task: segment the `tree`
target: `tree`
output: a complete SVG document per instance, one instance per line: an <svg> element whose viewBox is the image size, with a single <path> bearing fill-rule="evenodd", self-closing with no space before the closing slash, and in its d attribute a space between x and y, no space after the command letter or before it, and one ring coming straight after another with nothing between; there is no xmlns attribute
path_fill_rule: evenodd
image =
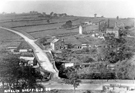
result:
<svg viewBox="0 0 135 93"><path fill-rule="evenodd" d="M90 63L96 61L94 59L88 56L86 56L84 60L85 63Z"/></svg>
<svg viewBox="0 0 135 93"><path fill-rule="evenodd" d="M117 77L115 78L120 79L130 79L134 80L135 78L135 72L134 74L135 70L135 65L132 64L132 61L127 59L128 60L125 60L118 63L120 64L116 65L115 69L115 73Z"/></svg>
<svg viewBox="0 0 135 93"><path fill-rule="evenodd" d="M70 28L72 27L72 21L70 20L66 22L67 27Z"/></svg>
<svg viewBox="0 0 135 93"><path fill-rule="evenodd" d="M50 20L48 18L47 23L50 23Z"/></svg>
<svg viewBox="0 0 135 93"><path fill-rule="evenodd" d="M120 37L127 36L128 32L129 32L127 28L127 25L125 28L121 28L119 29L119 33Z"/></svg>
<svg viewBox="0 0 135 93"><path fill-rule="evenodd" d="M36 73L35 69L30 66L26 66L22 64L19 63L21 62L20 59L15 55L8 55L6 56L1 59L0 66L0 76L3 82L9 83L10 86L8 87L10 88L12 84L13 86L13 88L27 88L25 87L30 88L36 88L34 87L38 86L36 82L36 79L39 78L40 74L41 73ZM17 86L13 84L15 84L16 82Z"/></svg>
<svg viewBox="0 0 135 93"><path fill-rule="evenodd" d="M92 91L91 90L87 90L86 93L92 93Z"/></svg>
<svg viewBox="0 0 135 93"><path fill-rule="evenodd" d="M73 27L72 26L72 21L70 20L69 21L65 21L67 22L61 26L66 29Z"/></svg>
<svg viewBox="0 0 135 93"><path fill-rule="evenodd" d="M119 20L119 16L118 15L116 19Z"/></svg>
<svg viewBox="0 0 135 93"><path fill-rule="evenodd" d="M135 65L128 65L128 69L126 65L127 71L126 76L129 76L126 78L134 80L135 78L135 72L134 74L135 70Z"/></svg>
<svg viewBox="0 0 135 93"><path fill-rule="evenodd" d="M19 62L20 61L17 56L11 55L4 57L1 59L0 66L0 77L3 79L1 80L7 82L12 83L16 81L18 77L20 69Z"/></svg>
<svg viewBox="0 0 135 93"><path fill-rule="evenodd" d="M113 35L109 35L109 33L107 37L105 37L106 41L105 42L106 46L105 44L106 47L103 49L103 53L105 56L105 60L111 62L111 63L115 63L119 61L125 60L126 58L130 59L132 57L133 53L131 50L131 49L127 44L126 46L126 42L127 42L125 38L126 34L127 33L123 30L120 30L120 37L119 38L115 38Z"/></svg>
<svg viewBox="0 0 135 93"><path fill-rule="evenodd" d="M47 42L47 38L45 37L44 37L40 39L39 42L41 44L43 44Z"/></svg>
<svg viewBox="0 0 135 93"><path fill-rule="evenodd" d="M94 14L94 17L97 17L97 14Z"/></svg>
<svg viewBox="0 0 135 93"><path fill-rule="evenodd" d="M68 49L64 49L63 51L62 49L62 59L67 61L70 60L70 59L72 56L73 51Z"/></svg>
<svg viewBox="0 0 135 93"><path fill-rule="evenodd" d="M75 90L79 85L81 81L79 79L79 75L78 77L77 70L73 67L69 67L71 68L67 68L65 71L65 73L67 77L67 79L63 80L66 82L64 83L71 84L72 84L74 88L74 93L75 93Z"/></svg>

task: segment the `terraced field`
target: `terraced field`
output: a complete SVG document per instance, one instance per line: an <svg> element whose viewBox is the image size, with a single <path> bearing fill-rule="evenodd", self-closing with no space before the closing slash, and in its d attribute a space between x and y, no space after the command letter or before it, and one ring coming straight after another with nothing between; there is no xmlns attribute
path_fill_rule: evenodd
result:
<svg viewBox="0 0 135 93"><path fill-rule="evenodd" d="M97 23L102 20L108 21L107 20L107 18L103 18L85 17L74 16L56 17L50 19L47 15L47 17L43 16L40 14L15 14L17 15L12 14L8 14L6 15L0 15L0 26L2 26L15 30L20 31L24 31L28 33L34 37L35 38L39 38L43 37L47 35L64 36L73 35L78 34L78 25L83 22L90 21L96 23ZM20 39L21 38L16 35L15 35L12 33L2 30L0 30L0 42L11 41L19 41ZM75 27L71 29L65 29L61 28L62 25L66 23L66 21L69 21L70 19ZM89 26L85 28L84 29L84 33L88 33L92 31L93 30L98 30L98 25L92 25L94 26ZM132 20L126 19L117 20L117 22L121 23L122 21L124 24L125 25L131 25L133 24ZM116 19L114 18L110 18L110 26L113 26ZM47 20L51 21L48 24Z"/></svg>

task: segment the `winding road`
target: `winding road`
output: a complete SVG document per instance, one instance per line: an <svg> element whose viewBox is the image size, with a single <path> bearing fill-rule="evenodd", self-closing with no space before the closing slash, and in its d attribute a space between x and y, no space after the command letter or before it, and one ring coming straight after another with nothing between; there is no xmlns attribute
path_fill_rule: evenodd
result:
<svg viewBox="0 0 135 93"><path fill-rule="evenodd" d="M47 54L35 43L35 39L26 34L25 35L22 31L22 33L8 28L2 27L0 27L0 29L3 29L7 31L12 32L20 36L30 45L34 52L36 58L41 68L45 71L45 70L50 72L50 74L51 72L53 76L51 77L58 78L59 78L58 73L59 73L57 69L56 70L55 66L52 65L54 64L52 64L47 56Z"/></svg>
<svg viewBox="0 0 135 93"><path fill-rule="evenodd" d="M39 63L39 64L43 70L46 70L52 73L53 74L53 78L58 78L59 80L58 71L50 61L49 58L48 58L46 53L35 43L35 39L32 39L32 37L30 37L27 35L24 34L26 33L16 31L8 28L2 27L0 27L0 29L4 29L4 30L12 32L22 37L32 48L37 59ZM82 81L78 87L75 89L80 90L102 90L102 88L104 85L117 84L129 86L133 86L135 87L134 81L132 80L116 80L118 81L114 80L82 80ZM47 83L45 82L46 83L42 82L39 82L39 84L41 84L45 86L46 88L55 89L63 89L61 90L73 89L73 86L72 85L56 82L51 81Z"/></svg>

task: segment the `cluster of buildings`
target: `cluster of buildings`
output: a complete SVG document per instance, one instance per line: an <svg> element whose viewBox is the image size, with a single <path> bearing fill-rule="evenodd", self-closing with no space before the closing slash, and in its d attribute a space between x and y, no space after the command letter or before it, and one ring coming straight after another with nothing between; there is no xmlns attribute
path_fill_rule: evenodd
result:
<svg viewBox="0 0 135 93"><path fill-rule="evenodd" d="M29 45L28 46L27 42L23 41L17 44L19 45L15 47L16 46L12 47L7 47L7 48L10 54L11 53L17 55L19 55L19 59L22 60L22 61L19 62L24 62L26 63L22 63L26 66L28 65L33 66L34 62L33 64L35 58L33 52L33 51ZM24 60L25 61L23 61L23 60Z"/></svg>
<svg viewBox="0 0 135 93"><path fill-rule="evenodd" d="M63 49L79 50L86 48L94 48L99 47L102 41L105 40L105 39L102 33L101 32L97 33L93 32L93 34L87 34L89 35L83 34L83 26L80 25L79 27L78 34L76 35L74 35L66 37L67 36L59 38L54 37L47 40L48 43L44 44L43 45L46 50L48 49L54 51L59 51Z"/></svg>
<svg viewBox="0 0 135 93"><path fill-rule="evenodd" d="M98 31L94 31L90 34L83 34L84 27L82 26L84 25L80 25L78 30L78 34L76 35L74 35L66 37L57 38L54 36L48 39L47 40L46 42L41 45L43 48L44 52L48 52L47 50L52 51L58 53L62 53L61 51L65 49L69 49L75 51L85 49L98 49L102 47L105 47L103 43L105 40L104 35L109 33L109 34L113 33L117 39L118 37L119 39L119 29L115 23L115 27L112 29L107 28L105 32L105 33ZM28 61L28 62L31 66L35 57L34 56L33 51L29 45L24 41L22 41L18 47L8 47L8 48L11 52L15 54L19 54L20 55L20 59L22 59ZM87 25L92 24L90 21L88 24L87 22ZM51 59L53 58L51 57L50 57ZM46 53L48 54L50 53ZM47 55L49 56L51 55Z"/></svg>

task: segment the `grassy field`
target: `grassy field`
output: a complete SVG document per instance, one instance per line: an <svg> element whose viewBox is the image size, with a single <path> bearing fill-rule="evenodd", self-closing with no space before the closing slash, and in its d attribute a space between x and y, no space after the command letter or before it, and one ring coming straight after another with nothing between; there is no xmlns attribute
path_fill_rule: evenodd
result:
<svg viewBox="0 0 135 93"><path fill-rule="evenodd" d="M16 35L13 33L0 29L0 50L4 49L9 46L17 46L20 40L21 42L22 38L17 35Z"/></svg>
<svg viewBox="0 0 135 93"><path fill-rule="evenodd" d="M98 21L104 18L99 18L95 19L87 17L80 17L70 16L62 17L54 18L50 19L50 24L48 24L46 20L48 19L44 17L37 17L40 15L32 15L28 14L26 15L8 15L2 16L1 14L0 19L1 17L0 21L0 25L3 26L16 29L17 30L22 30L28 32L30 32L37 31L50 29L62 27L60 26L63 25L66 21L71 20L73 23L73 25L81 24L79 23L81 22L87 21L94 20L94 22ZM58 32L59 31L55 32L58 33Z"/></svg>
<svg viewBox="0 0 135 93"><path fill-rule="evenodd" d="M4 41L13 40L17 40L21 38L17 35L11 32L7 32L6 30L0 29L0 41Z"/></svg>
<svg viewBox="0 0 135 93"><path fill-rule="evenodd" d="M62 29L60 29L62 25L66 23L66 21L71 20L72 20L73 24L73 25L77 25L81 23L81 22L93 20L93 18L81 17L69 17L71 16L56 18L50 19L50 24L47 23L46 18L42 17L34 16L36 15L31 16L31 15L26 16L23 16L19 15L21 16L17 15L19 16L14 17L16 16L6 16L1 17L2 19L0 21L0 25L6 27L19 31L23 31L27 32L32 35L32 36L36 38L43 37L46 35L57 35L66 33L67 34L72 33L76 33L74 32L78 33L78 28L70 30ZM89 28L93 29L91 28L98 28L94 26L95 27L90 27L84 30L88 30ZM29 16L29 19L26 20L26 18L28 18L28 16ZM100 17L99 19L95 19L97 20L101 20Z"/></svg>
<svg viewBox="0 0 135 93"><path fill-rule="evenodd" d="M70 16L60 17L56 17L49 19L50 23L47 23L48 17L42 16L40 15L42 14L15 14L17 15L11 14L7 14L5 15L0 15L0 26L2 26L13 29L19 31L23 31L28 33L35 38L39 38L44 37L47 35L64 36L66 36L78 34L78 28L70 29L71 30L63 29L62 30L61 26L66 23L66 21L71 20L73 25L77 25L86 21L90 21L96 23L97 23L102 20L108 21L107 20L107 18L100 18L88 17ZM0 29L0 42L7 41L15 41L20 40L20 37L14 34ZM86 33L89 33L94 30L98 31L98 25L95 25L91 26L85 27L83 31ZM117 21L120 25L123 21L124 25L133 25L133 21L130 19L122 19ZM110 18L110 23L109 21L110 26L114 26L114 24L116 20L115 18ZM131 32L134 33L134 31Z"/></svg>

